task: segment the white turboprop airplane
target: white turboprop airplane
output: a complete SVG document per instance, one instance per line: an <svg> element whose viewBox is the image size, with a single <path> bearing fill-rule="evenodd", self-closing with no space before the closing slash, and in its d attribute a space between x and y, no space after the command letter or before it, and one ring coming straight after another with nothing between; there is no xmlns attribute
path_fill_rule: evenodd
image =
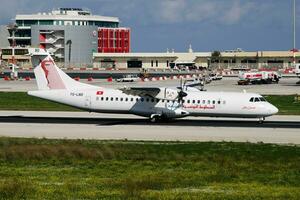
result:
<svg viewBox="0 0 300 200"><path fill-rule="evenodd" d="M179 118L189 116L229 117L244 118L258 118L260 122L264 121L265 117L273 115L277 113L278 109L274 106L266 101L261 95L250 93L216 92L205 92L189 87L174 88L154 87L132 87L117 89L104 88L83 83L74 80L57 67L49 53L42 49L30 49L29 53L31 57L38 88L38 91L29 91L28 94L37 97L68 105L91 112L108 113L119 113L132 114L147 117L154 121L165 119Z"/></svg>

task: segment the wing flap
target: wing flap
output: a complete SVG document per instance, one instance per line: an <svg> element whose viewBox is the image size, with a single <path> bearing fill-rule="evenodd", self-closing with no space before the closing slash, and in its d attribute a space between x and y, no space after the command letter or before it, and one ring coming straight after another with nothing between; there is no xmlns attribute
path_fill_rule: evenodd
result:
<svg viewBox="0 0 300 200"><path fill-rule="evenodd" d="M128 95L141 96L148 96L159 99L166 100L176 100L178 97L179 93L176 89L166 88L148 87L125 87L120 89L122 92Z"/></svg>

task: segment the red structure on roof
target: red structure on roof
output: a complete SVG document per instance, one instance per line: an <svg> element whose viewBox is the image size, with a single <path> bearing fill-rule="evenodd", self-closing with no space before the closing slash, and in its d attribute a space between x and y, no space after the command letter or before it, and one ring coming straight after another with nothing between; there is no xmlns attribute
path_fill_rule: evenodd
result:
<svg viewBox="0 0 300 200"><path fill-rule="evenodd" d="M130 51L130 29L128 28L102 28L102 27L98 29L98 52L101 53L129 53Z"/></svg>

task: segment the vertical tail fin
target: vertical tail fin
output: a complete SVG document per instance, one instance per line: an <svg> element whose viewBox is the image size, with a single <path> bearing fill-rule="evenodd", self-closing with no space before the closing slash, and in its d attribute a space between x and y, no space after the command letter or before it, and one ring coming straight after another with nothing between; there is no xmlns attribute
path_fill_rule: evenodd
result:
<svg viewBox="0 0 300 200"><path fill-rule="evenodd" d="M96 87L94 86L82 83L76 81L71 78L60 69L59 69L50 55L47 51L43 49L32 48L28 50L31 56L31 60L34 68L34 72L39 90L63 89L80 88L87 88Z"/></svg>

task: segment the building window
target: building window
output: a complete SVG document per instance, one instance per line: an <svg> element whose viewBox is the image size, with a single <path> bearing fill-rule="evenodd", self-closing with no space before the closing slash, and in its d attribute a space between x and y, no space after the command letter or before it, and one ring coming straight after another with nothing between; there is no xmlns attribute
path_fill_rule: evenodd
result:
<svg viewBox="0 0 300 200"><path fill-rule="evenodd" d="M24 26L38 25L38 20L24 20Z"/></svg>
<svg viewBox="0 0 300 200"><path fill-rule="evenodd" d="M28 54L28 50L26 49L15 49L15 55L23 55Z"/></svg>
<svg viewBox="0 0 300 200"><path fill-rule="evenodd" d="M151 60L151 67L153 67L153 60Z"/></svg>
<svg viewBox="0 0 300 200"><path fill-rule="evenodd" d="M53 25L53 20L40 20L39 23L39 25Z"/></svg>
<svg viewBox="0 0 300 200"><path fill-rule="evenodd" d="M158 67L158 60L156 60L156 67Z"/></svg>

